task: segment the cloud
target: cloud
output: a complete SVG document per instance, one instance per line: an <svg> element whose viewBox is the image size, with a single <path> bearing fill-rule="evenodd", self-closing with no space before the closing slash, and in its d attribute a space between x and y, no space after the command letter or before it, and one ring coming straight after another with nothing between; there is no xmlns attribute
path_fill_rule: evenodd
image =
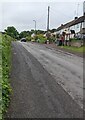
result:
<svg viewBox="0 0 85 120"><path fill-rule="evenodd" d="M70 4L69 2L65 2L64 0L63 1L62 3L57 1L58 2L52 2L52 0L48 0L51 2L42 2L43 1L41 0L41 2L38 2L32 0L31 2L26 2L26 0L25 0L21 2L18 1L18 2L15 0L15 2L11 1L12 2L7 2L7 0L3 0L2 4L0 4L0 14L3 14L0 17L2 16L2 22L0 21L1 26L2 24L2 28L0 28L0 30L5 30L3 29L7 27L8 26L12 26L12 25L16 27L18 31L26 30L30 29L29 30L34 28L34 24L33 20L35 19L37 23L37 29L42 29L46 30L47 22L47 8L49 4L50 8L50 28L57 28L61 23L65 23L73 19L75 15L74 16L74 11L77 10L77 4L79 3L75 2L75 3L70 1ZM78 14L79 12L79 16L83 15L82 14L82 11L83 7L81 2L79 8Z"/></svg>
<svg viewBox="0 0 85 120"><path fill-rule="evenodd" d="M15 0L1 0L1 2L83 2L85 0L17 0L19 1Z"/></svg>

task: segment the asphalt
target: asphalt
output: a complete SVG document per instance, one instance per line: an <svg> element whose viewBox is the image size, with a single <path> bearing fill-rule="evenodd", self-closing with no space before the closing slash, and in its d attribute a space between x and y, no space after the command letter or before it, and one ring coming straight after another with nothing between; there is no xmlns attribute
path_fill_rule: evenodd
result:
<svg viewBox="0 0 85 120"><path fill-rule="evenodd" d="M62 86L57 83L56 80L43 66L30 52L31 51L26 50L19 42L12 42L12 65L11 80L11 84L13 91L12 95L11 96L11 101L5 117L6 119L8 118L12 119L10 118L82 118L83 116L83 111L80 107L72 98L62 87Z"/></svg>
<svg viewBox="0 0 85 120"><path fill-rule="evenodd" d="M56 45L57 44L54 43L50 44L42 44L44 45L48 48L58 50L64 51L66 54L68 52L75 55L83 58L84 57L84 53L80 52L73 51L69 49L67 49L62 46L61 47Z"/></svg>
<svg viewBox="0 0 85 120"><path fill-rule="evenodd" d="M57 49L56 49L48 44L48 45L34 43L26 42L28 43L19 43L22 44L24 48L34 56L43 66L56 80L57 83L60 84L67 93L81 106L82 109L83 107L83 58L71 53Z"/></svg>

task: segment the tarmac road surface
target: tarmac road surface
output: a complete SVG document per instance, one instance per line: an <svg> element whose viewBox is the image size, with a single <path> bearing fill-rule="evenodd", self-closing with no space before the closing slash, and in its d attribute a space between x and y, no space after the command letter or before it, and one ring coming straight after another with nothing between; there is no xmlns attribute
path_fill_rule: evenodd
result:
<svg viewBox="0 0 85 120"><path fill-rule="evenodd" d="M82 58L76 56L68 53L68 54L64 53L60 51L56 51L51 49L46 48L44 45L35 44L37 43L12 42L12 64L11 81L11 85L13 90L13 94L11 96L11 100L6 117L7 118L82 118L83 116L83 109L82 111L83 103L82 105L83 97L83 62Z"/></svg>

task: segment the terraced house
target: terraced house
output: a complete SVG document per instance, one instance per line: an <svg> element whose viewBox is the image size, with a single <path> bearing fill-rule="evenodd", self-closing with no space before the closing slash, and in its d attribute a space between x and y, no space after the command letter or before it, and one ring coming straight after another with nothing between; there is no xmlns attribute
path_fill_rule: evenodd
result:
<svg viewBox="0 0 85 120"><path fill-rule="evenodd" d="M84 39L85 39L85 2L84 0L83 7L83 16L77 17L75 17L75 19L63 25L64 24L60 24L62 25L57 28L57 32L55 32L59 35L63 35L63 33L65 37L73 38Z"/></svg>
<svg viewBox="0 0 85 120"><path fill-rule="evenodd" d="M66 35L64 36L69 36L69 38L74 38L75 37L79 39L84 38L85 36L85 30L84 26L85 22L84 19L85 21L85 15L82 16L78 18L77 17L73 20L63 25L63 24L57 28L57 34L61 35L64 34Z"/></svg>

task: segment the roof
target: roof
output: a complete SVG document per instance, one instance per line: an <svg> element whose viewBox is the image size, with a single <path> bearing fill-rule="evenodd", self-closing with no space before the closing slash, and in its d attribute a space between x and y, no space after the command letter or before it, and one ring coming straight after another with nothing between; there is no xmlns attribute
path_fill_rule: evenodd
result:
<svg viewBox="0 0 85 120"><path fill-rule="evenodd" d="M79 23L80 23L84 22L85 18L85 16L82 16L78 18L67 23L58 27L57 30L58 31L62 29L70 27Z"/></svg>

